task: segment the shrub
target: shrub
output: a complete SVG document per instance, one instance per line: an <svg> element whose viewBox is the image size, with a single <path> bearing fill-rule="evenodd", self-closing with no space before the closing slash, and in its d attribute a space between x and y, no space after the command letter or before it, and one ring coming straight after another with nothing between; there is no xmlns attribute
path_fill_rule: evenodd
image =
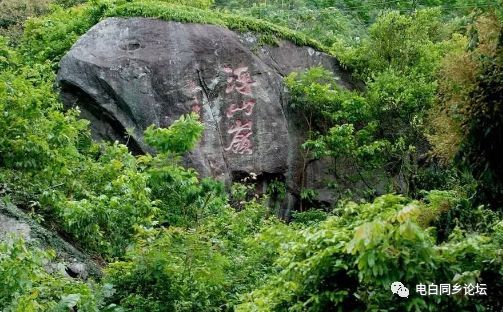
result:
<svg viewBox="0 0 503 312"><path fill-rule="evenodd" d="M208 218L200 223L197 229L185 229L176 227L154 230L144 230L140 232L135 246L129 250L125 260L111 264L107 270L106 280L118 290L110 300L131 311L214 311L231 310L238 298L239 293L251 290L253 286L263 281L274 257L277 244L287 236L280 235L286 232L283 226L274 219L267 221L265 207L249 202L242 211L236 212L229 207L221 210L219 214ZM253 237L263 228L270 230L271 234L262 233L262 239Z"/></svg>
<svg viewBox="0 0 503 312"><path fill-rule="evenodd" d="M0 36L10 36L11 41L15 42L21 37L23 30L22 24L30 17L43 15L45 13L49 12L49 7L53 0L38 0L34 1L24 0L4 0L0 2Z"/></svg>
<svg viewBox="0 0 503 312"><path fill-rule="evenodd" d="M300 231L300 237L290 244L280 247L280 255L275 264L278 271L263 286L244 296L244 302L237 307L237 311L326 311L330 310L345 311L366 311L370 309L435 311L440 306L467 309L486 309L493 311L501 307L501 302L488 303L485 296L476 297L437 296L424 298L415 292L415 285L435 283L489 283L495 278L501 278L503 264L499 257L502 251L501 243L494 237L468 233L458 230L454 231L448 242L436 245L432 230L421 227L417 223L425 210L440 208L394 195L385 195L368 204L347 203L337 210L337 216L330 216L326 220ZM402 281L410 290L408 301L392 296L389 287L395 281ZM502 291L500 283L495 285L494 294Z"/></svg>

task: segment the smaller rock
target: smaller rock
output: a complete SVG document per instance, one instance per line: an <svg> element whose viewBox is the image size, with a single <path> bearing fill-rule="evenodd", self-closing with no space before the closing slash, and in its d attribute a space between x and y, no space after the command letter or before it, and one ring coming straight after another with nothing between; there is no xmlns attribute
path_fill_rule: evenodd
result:
<svg viewBox="0 0 503 312"><path fill-rule="evenodd" d="M87 279L88 275L88 273L86 269L86 265L82 263L75 260L77 262L74 262L66 266L65 271L67 275L73 278L76 278Z"/></svg>
<svg viewBox="0 0 503 312"><path fill-rule="evenodd" d="M30 227L26 224L19 221L14 218L3 215L0 214L0 241L3 241L7 239L12 236L21 236L24 240L29 241L30 239Z"/></svg>
<svg viewBox="0 0 503 312"><path fill-rule="evenodd" d="M21 237L26 241L27 245L45 250L55 250L56 258L48 262L44 266L48 273L60 272L74 278L86 279L91 276L97 278L101 277L101 268L87 255L83 253L69 243L64 240L58 235L46 229L32 219L21 210L11 204L5 204L0 197L0 242L9 240L16 237Z"/></svg>

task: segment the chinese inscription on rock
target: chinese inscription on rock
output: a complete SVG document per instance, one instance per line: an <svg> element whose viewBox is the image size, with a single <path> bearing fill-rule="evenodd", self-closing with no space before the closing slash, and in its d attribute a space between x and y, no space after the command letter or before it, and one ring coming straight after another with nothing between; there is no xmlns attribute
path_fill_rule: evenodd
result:
<svg viewBox="0 0 503 312"><path fill-rule="evenodd" d="M234 69L226 66L223 71L229 75L227 81L226 94L230 94L236 92L243 96L248 98L238 103L233 103L227 108L225 116L230 120L231 125L226 132L232 136L229 146L224 149L229 151L235 154L252 154L253 152L251 137L253 133L253 122L246 118L252 115L256 100L252 98L253 96L252 87L255 83L252 78L248 70L248 67L241 67ZM242 115L238 118L233 118L237 115Z"/></svg>

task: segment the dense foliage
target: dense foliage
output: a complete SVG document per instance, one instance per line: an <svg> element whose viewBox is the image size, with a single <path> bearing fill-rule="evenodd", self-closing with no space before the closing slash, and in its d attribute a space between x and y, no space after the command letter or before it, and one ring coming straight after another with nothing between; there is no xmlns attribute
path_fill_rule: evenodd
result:
<svg viewBox="0 0 503 312"><path fill-rule="evenodd" d="M481 310L485 307L495 311L501 309L500 305L488 306L486 300L466 297L447 297L425 298L413 293L406 302L383 291L394 281L400 281L412 285L448 281L460 283L484 279L489 275L491 280L502 280L501 244L496 237L501 237L501 222L489 229L495 232L493 239L485 236L469 234L459 230L452 234L448 242L437 245L434 230L425 228L442 212L446 205L453 204L451 194L437 191L426 196L426 202L410 201L397 195L386 195L378 198L372 203L360 205L351 202L338 206L338 215L300 231L287 248L282 248L275 264L279 270L265 285L247 295L244 303L238 306L238 311L365 311L373 308L391 311L436 311L439 305L446 309L450 307L464 308L475 307ZM469 262L461 261L469 257Z"/></svg>
<svg viewBox="0 0 503 312"><path fill-rule="evenodd" d="M76 307L83 311L114 311L115 305L105 306L104 299L110 295L111 285L102 285L71 280L63 277L62 273L49 274L44 266L53 255L38 249L28 249L23 240L15 240L0 243L0 277L2 281L0 293L0 305L4 311L67 311Z"/></svg>
<svg viewBox="0 0 503 312"><path fill-rule="evenodd" d="M500 155L502 115L502 25L499 7L475 1L332 1L328 0L258 1L222 0L210 1L96 0L72 7L81 1L47 1L31 2L1 2L0 28L10 37L0 37L0 195L27 211L39 223L60 233L105 265L101 280L70 279L47 265L55 252L36 248L16 237L0 243L0 310L5 311L363 311L371 310L416 311L458 310L501 311L503 307L503 247L502 188ZM290 97L289 108L307 134L303 146L305 164L320 158L333 163L331 186L339 201L333 206L319 205L314 190L301 189L302 207L288 222L278 219L274 203L285 199L286 187L281 181L272 182L266 195L253 194L253 177L229 188L211 179L201 179L193 169L181 167L181 156L196 146L205 127L195 114L184 116L167 128L148 127L144 139L157 153L133 156L127 147L116 142L93 142L87 121L80 120L78 110L64 111L54 88L56 63L78 38L101 19L111 16L145 16L167 20L216 24L239 31L257 32L267 42L286 39L334 54L352 72L359 89L341 89L336 76L319 67L285 77ZM413 287L430 283L487 284L488 296L420 296ZM408 299L391 294L389 285L399 280L411 289ZM48 14L25 21L30 15ZM353 170L340 171L341 163Z"/></svg>

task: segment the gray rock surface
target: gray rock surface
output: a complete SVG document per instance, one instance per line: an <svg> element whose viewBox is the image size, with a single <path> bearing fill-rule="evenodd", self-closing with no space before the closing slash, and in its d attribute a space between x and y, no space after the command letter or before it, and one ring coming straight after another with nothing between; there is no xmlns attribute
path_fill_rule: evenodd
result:
<svg viewBox="0 0 503 312"><path fill-rule="evenodd" d="M94 136L99 139L125 141L126 129L132 134L127 143L135 153L151 152L143 140L142 133L149 125L168 126L182 115L192 111L198 113L205 126L205 131L199 146L185 158L188 165L193 167L204 177L211 176L227 183L237 180L250 173L255 173L263 181L274 179L286 181L291 194L288 206L292 207L298 194L301 165L299 146L304 140L303 132L296 127L297 123L287 110L287 94L281 78L293 71L302 71L314 66L322 66L334 72L342 86L348 88L354 87L348 74L342 70L335 58L307 47L300 47L286 41L279 42L277 46L259 45L256 35L249 33L239 34L222 27L197 24L186 24L142 18L109 18L96 25L82 37L78 41L61 61L58 76L63 100L68 107L79 106L83 117L91 121ZM316 179L316 172L310 172L311 179ZM320 171L324 166L314 166Z"/></svg>
<svg viewBox="0 0 503 312"><path fill-rule="evenodd" d="M90 257L83 253L59 236L41 226L14 205L3 203L0 197L0 243L8 240L21 238L30 246L46 250L50 249L55 251L56 257L51 262L46 265L46 269L50 272L58 271L71 277L76 278L86 279L91 276L97 278L101 277L101 269Z"/></svg>

